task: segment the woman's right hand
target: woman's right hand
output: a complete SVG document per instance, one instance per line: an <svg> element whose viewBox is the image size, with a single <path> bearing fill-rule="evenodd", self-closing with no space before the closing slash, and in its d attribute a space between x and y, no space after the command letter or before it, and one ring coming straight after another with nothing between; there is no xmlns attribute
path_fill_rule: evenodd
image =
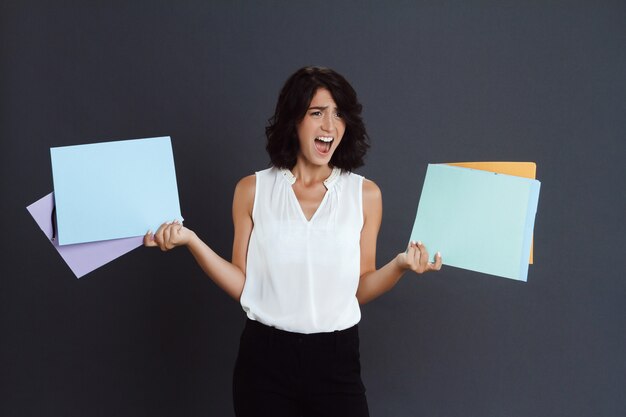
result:
<svg viewBox="0 0 626 417"><path fill-rule="evenodd" d="M148 231L144 237L144 246L149 247L158 247L164 252L172 249L175 247L189 244L195 233L181 224L177 219L176 221L162 224L157 231L153 235L152 231Z"/></svg>

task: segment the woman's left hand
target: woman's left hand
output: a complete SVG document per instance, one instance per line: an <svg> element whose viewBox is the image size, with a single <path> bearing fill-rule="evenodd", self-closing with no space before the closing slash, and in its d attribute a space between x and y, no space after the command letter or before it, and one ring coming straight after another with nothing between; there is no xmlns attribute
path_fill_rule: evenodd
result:
<svg viewBox="0 0 626 417"><path fill-rule="evenodd" d="M396 258L396 262L399 267L405 270L409 269L419 274L430 271L437 271L441 269L442 265L442 258L439 252L435 255L435 262L429 262L429 254L422 242L410 242L406 252L398 254Z"/></svg>

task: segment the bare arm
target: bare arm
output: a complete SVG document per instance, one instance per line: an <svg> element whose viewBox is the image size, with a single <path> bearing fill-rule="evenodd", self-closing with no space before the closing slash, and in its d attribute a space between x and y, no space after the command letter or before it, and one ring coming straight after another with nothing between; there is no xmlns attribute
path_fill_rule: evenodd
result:
<svg viewBox="0 0 626 417"><path fill-rule="evenodd" d="M364 304L374 299L393 288L407 270L411 270L419 274L429 271L440 270L442 263L441 254L436 254L435 263L428 262L429 256L425 246L420 242L411 242L406 252L400 253L380 269L376 269L376 244L382 218L382 196L379 188L373 181L365 180L363 186L363 198L364 224L361 232L360 245L361 255L360 280L356 295L360 304Z"/></svg>
<svg viewBox="0 0 626 417"><path fill-rule="evenodd" d="M255 176L244 177L237 185L233 200L233 220L235 232L233 244L233 258L231 263L218 255L191 230L176 222L163 224L154 234L148 232L144 237L144 245L150 247L160 247L163 252L178 246L187 246L201 268L216 284L235 300L239 300L245 283L245 267L248 244L253 225L251 216L255 190Z"/></svg>

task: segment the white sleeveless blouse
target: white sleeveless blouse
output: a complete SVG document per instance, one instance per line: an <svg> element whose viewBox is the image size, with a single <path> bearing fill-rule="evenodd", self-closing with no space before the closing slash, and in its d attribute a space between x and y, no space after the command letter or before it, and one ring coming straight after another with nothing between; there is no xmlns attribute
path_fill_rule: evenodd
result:
<svg viewBox="0 0 626 417"><path fill-rule="evenodd" d="M347 329L359 322L361 314L356 294L360 272L360 235L363 224L362 189L363 176L335 169L324 183L327 190L319 207L311 219L307 220L292 188L295 178L291 172L273 167L256 173L256 188L252 216L254 225L250 238L247 256L246 279L240 302L248 318L279 329L301 333L316 333Z"/></svg>

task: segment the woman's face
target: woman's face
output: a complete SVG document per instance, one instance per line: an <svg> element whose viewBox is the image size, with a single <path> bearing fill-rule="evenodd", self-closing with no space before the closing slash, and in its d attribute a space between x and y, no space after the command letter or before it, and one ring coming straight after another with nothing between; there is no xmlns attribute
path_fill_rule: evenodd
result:
<svg viewBox="0 0 626 417"><path fill-rule="evenodd" d="M298 158L304 158L307 162L317 165L328 165L333 154L339 145L345 132L345 123L338 111L337 106L331 94L327 89L319 88L314 95L308 108L303 118L297 125L297 131L300 147Z"/></svg>

